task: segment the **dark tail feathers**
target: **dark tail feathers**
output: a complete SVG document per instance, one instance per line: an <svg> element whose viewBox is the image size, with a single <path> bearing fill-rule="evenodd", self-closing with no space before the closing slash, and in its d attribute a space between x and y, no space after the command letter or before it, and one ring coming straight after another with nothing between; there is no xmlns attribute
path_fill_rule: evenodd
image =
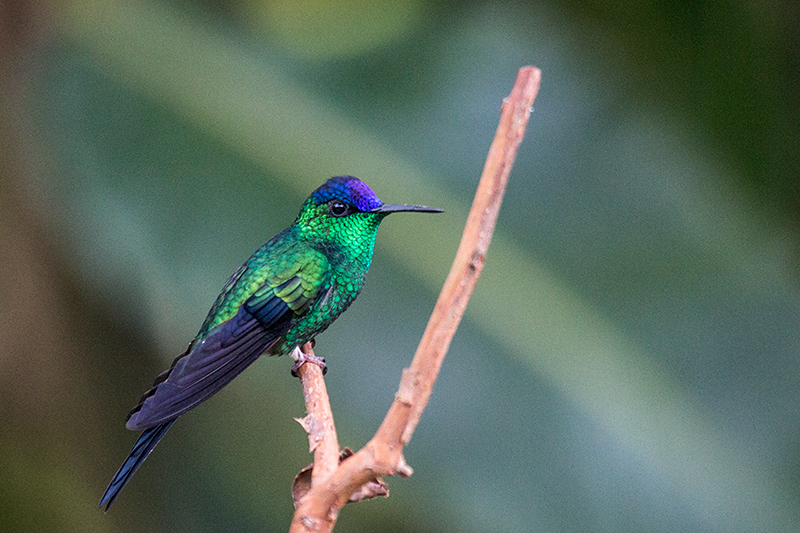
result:
<svg viewBox="0 0 800 533"><path fill-rule="evenodd" d="M99 507L105 506L105 511L107 511L118 496L120 492L174 422L176 420L171 420L145 430L139 437L125 461L116 473L107 488L100 502Z"/></svg>

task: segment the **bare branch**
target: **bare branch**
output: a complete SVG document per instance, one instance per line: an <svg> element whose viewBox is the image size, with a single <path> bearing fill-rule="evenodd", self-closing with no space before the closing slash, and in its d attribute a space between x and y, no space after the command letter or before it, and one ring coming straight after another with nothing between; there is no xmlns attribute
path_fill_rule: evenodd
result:
<svg viewBox="0 0 800 533"><path fill-rule="evenodd" d="M510 96L503 101L500 122L487 159L456 257L410 367L404 370L394 402L374 437L353 456L345 459L330 473L316 475L319 447L315 452L315 468L310 490L302 497L297 505L290 532L323 532L332 530L342 506L365 484L396 473L404 477L411 475L412 471L403 458L402 449L410 440L429 397L443 360L484 263L485 257L495 225L508 177L516 155L517 148L523 137L533 101L538 91L541 73L534 67L523 67L519 72ZM323 382L320 371L318 381Z"/></svg>
<svg viewBox="0 0 800 533"><path fill-rule="evenodd" d="M311 479L312 485L328 478L338 468L340 451L333 417L322 370L318 365L306 363L300 366L297 373L302 385L306 407L307 415L302 419L296 419L303 427L309 435L309 450L315 454ZM313 348L311 343L306 343L301 349L307 355L314 356Z"/></svg>

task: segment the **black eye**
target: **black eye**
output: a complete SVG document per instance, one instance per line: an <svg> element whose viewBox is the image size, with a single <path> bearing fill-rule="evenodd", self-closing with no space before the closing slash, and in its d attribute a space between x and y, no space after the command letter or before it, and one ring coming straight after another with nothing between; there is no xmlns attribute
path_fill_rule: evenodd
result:
<svg viewBox="0 0 800 533"><path fill-rule="evenodd" d="M338 200L333 200L329 202L329 211L332 216L337 217L342 217L350 214L351 210L350 206L343 202Z"/></svg>

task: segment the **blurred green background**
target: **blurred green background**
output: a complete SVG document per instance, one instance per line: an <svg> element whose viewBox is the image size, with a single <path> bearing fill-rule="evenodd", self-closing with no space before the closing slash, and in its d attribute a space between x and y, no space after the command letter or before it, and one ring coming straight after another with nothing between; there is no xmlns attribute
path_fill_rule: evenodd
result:
<svg viewBox="0 0 800 533"><path fill-rule="evenodd" d="M409 479L388 479L392 497L345 508L336 531L800 532L800 185L800 17L794 1L488 2L282 1L44 2L4 0L0 5L0 528L4 531L283 531L291 520L290 480L310 460L305 433L293 419L305 413L288 358L259 361L211 401L181 419L105 516L97 507L101 493L137 437L122 425L129 407L194 336L222 284L253 250L292 221L306 195L330 176L350 173L367 181L384 201L442 206L444 216L393 216L382 225L370 278L358 302L318 342L316 352L329 360L328 384L342 445L358 448L373 434L391 401L449 267L497 120L519 66L535 64L544 79L512 177L487 264L406 457L416 473Z"/></svg>

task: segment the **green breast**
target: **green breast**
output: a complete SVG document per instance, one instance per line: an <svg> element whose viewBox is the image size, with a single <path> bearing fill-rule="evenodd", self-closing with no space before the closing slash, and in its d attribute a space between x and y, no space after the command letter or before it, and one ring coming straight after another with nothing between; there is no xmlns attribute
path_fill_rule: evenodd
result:
<svg viewBox="0 0 800 533"><path fill-rule="evenodd" d="M371 261L371 250L368 258L359 258L355 263L351 255L328 247L325 251L329 261L330 277L326 284L322 287L318 301L305 312L294 320L292 326L284 337L283 342L278 343L270 350L271 354L280 355L289 353L295 346L299 346L307 342L326 329L356 298L363 287L367 270Z"/></svg>

